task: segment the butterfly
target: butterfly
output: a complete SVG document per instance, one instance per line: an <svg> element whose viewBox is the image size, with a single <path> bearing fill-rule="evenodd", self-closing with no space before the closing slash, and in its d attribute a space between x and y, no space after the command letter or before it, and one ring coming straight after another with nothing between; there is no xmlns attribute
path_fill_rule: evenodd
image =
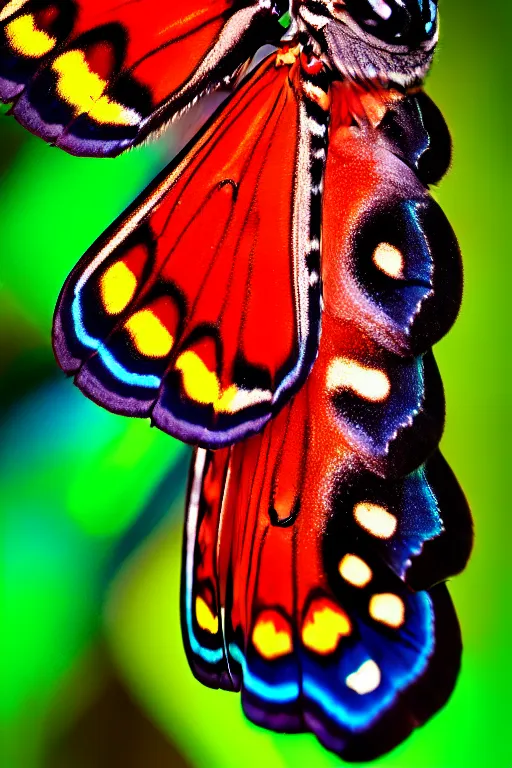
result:
<svg viewBox="0 0 512 768"><path fill-rule="evenodd" d="M431 349L453 324L460 304L462 281L459 247L451 227L427 189L441 179L450 164L451 140L442 115L421 88L438 40L437 3L432 0L326 0L240 2L188 0L180 4L140 1L10 0L0 10L0 94L20 124L60 148L81 156L114 156L156 133L211 89L230 86L232 93L183 151L84 255L63 286L55 314L53 339L57 361L87 396L114 413L147 418L160 429L196 446L190 476L184 535L181 610L185 649L194 675L206 685L241 692L244 711L252 721L279 732L312 731L323 745L348 760L369 760L391 749L444 705L456 682L461 650L460 631L444 581L464 567L472 547L471 517L464 495L438 448L444 421L443 389Z"/></svg>

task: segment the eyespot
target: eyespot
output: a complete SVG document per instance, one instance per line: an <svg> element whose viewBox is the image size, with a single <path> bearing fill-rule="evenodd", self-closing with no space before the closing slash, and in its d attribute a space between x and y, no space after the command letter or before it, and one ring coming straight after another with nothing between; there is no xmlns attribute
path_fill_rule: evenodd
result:
<svg viewBox="0 0 512 768"><path fill-rule="evenodd" d="M345 7L348 12L364 31L381 40L392 45L403 45L411 48L416 47L422 42L429 39L434 33L436 28L437 4L434 0L345 0Z"/></svg>

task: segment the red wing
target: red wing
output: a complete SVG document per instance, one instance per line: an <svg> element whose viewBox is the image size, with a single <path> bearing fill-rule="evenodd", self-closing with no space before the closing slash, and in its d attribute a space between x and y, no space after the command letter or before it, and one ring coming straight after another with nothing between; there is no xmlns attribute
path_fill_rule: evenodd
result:
<svg viewBox="0 0 512 768"><path fill-rule="evenodd" d="M278 731L310 730L329 748L351 762L370 760L395 746L443 705L454 686L459 667L461 644L456 616L445 586L436 584L461 569L469 556L472 538L469 510L457 482L436 449L443 425L443 396L429 344L450 325L459 290L452 301L443 301L447 288L460 285L460 267L454 235L410 166L397 159L380 130L364 119L360 130L336 122L342 110L336 85L322 208L324 307L318 357L304 385L261 433L220 452L197 451L192 474L184 549L183 609L184 642L192 671L207 684L242 691L243 711L255 722Z"/></svg>
<svg viewBox="0 0 512 768"><path fill-rule="evenodd" d="M241 691L245 715L260 725L284 732L312 730L324 745L350 760L368 760L389 749L443 705L453 687L459 666L460 640L456 617L445 587L431 586L459 569L468 557L471 541L470 519L464 497L446 464L437 453L418 469L393 480L389 475L393 463L381 449L377 473L374 450L355 450L337 397L351 387L363 411L373 409L359 378L335 382L334 370L341 359L366 369L375 362L367 355L368 339L361 351L357 329L337 328L333 319L325 315L319 356L305 385L260 434L229 448L213 452L198 450L192 474L185 539L182 593L184 642L193 672L207 685ZM401 417L412 422L399 436L397 452L407 454L415 443L416 462L432 450L422 446L421 418L402 407ZM414 378L411 364L396 359L383 367L392 393L401 389L401 366ZM340 345L351 329L352 343Z"/></svg>
<svg viewBox="0 0 512 768"><path fill-rule="evenodd" d="M116 0L10 0L0 12L0 98L5 101L15 100L14 113L18 120L33 132L73 154L82 155L115 155L142 139L186 107L202 93L215 87L228 78L267 41L277 41L284 30L279 23L279 0L268 5L255 2L246 5L232 0L185 0L179 3L156 0L131 0L121 3Z"/></svg>
<svg viewBox="0 0 512 768"><path fill-rule="evenodd" d="M229 457L229 449L209 452L200 449L195 452L190 482L182 564L181 614L183 635L187 640L187 646L193 655L195 674L203 683L212 687L232 688L224 643L221 608L222 600L218 570L218 558L217 547L222 509L223 494Z"/></svg>
<svg viewBox="0 0 512 768"><path fill-rule="evenodd" d="M312 236L318 239L311 216L311 173L308 161L312 140L307 114L298 97L298 67L278 66L272 56L247 80L180 161L163 174L77 266L66 283L57 308L54 333L56 356L65 371L76 374L76 383L90 397L114 412L150 417L162 429L184 440L211 446L223 445L259 429L304 379L316 355L319 326L320 284L318 278L318 252L307 248Z"/></svg>

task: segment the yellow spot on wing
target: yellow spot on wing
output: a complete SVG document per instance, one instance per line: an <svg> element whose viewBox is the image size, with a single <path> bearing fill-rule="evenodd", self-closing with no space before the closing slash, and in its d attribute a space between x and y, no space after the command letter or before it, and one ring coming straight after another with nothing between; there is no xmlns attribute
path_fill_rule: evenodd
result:
<svg viewBox="0 0 512 768"><path fill-rule="evenodd" d="M215 373L209 370L199 356L191 350L187 350L180 355L176 362L176 369L181 371L182 375L183 385L187 395L192 399L201 404L213 404L220 398L220 383Z"/></svg>
<svg viewBox="0 0 512 768"><path fill-rule="evenodd" d="M217 412L232 412L234 403L236 398L239 391L236 385L233 384L226 388L214 404L214 407ZM219 388L220 391L220 385Z"/></svg>
<svg viewBox="0 0 512 768"><path fill-rule="evenodd" d="M347 686L359 694L362 695L373 692L380 685L381 679L381 673L379 668L375 661L368 659L354 672L346 677L346 683Z"/></svg>
<svg viewBox="0 0 512 768"><path fill-rule="evenodd" d="M43 56L53 49L57 41L43 30L38 29L35 24L35 20L33 14L25 14L10 22L6 27L5 32L10 45L13 50L22 55L33 58L38 58Z"/></svg>
<svg viewBox="0 0 512 768"><path fill-rule="evenodd" d="M256 623L252 635L252 640L253 644L262 657L269 659L274 659L290 653L293 649L291 632L284 619L281 615L274 611L263 611Z"/></svg>
<svg viewBox="0 0 512 768"><path fill-rule="evenodd" d="M119 125L136 125L141 119L137 113L112 100L108 96L103 95L108 83L90 70L83 51L79 50L73 50L64 53L57 57L53 63L52 67L58 76L57 89L59 96L63 99L74 109L76 114L87 113L99 123L107 123Z"/></svg>
<svg viewBox="0 0 512 768"><path fill-rule="evenodd" d="M197 622L200 628L212 634L216 634L218 632L219 624L218 617L214 615L212 611L206 602L201 596L196 596L195 607Z"/></svg>
<svg viewBox="0 0 512 768"><path fill-rule="evenodd" d="M272 393L265 390L245 390L232 384L223 391L219 380L215 372L210 371L201 358L193 350L187 350L178 357L175 367L182 373L182 383L186 394L191 400L204 405L212 405L215 411L219 413L234 413L254 404L271 400Z"/></svg>
<svg viewBox="0 0 512 768"><path fill-rule="evenodd" d="M403 625L405 618L405 607L403 601L398 595L391 593L383 593L372 596L369 606L369 611L372 618L393 628L398 628Z"/></svg>
<svg viewBox="0 0 512 768"><path fill-rule="evenodd" d="M339 565L339 573L346 581L354 586L363 587L369 583L372 577L372 572L369 566L360 558L355 555L349 554L344 556Z"/></svg>
<svg viewBox="0 0 512 768"><path fill-rule="evenodd" d="M308 613L302 629L302 639L305 646L316 653L323 654L332 653L337 647L341 637L349 635L351 631L351 624L345 613L334 605L330 606L321 602L318 607L312 607Z"/></svg>
<svg viewBox="0 0 512 768"><path fill-rule="evenodd" d="M150 357L164 357L169 354L174 342L173 337L161 322L157 316L149 309L142 309L137 312L128 319L125 326L129 333L136 348L144 355Z"/></svg>
<svg viewBox="0 0 512 768"><path fill-rule="evenodd" d="M100 282L100 287L102 299L106 312L110 314L118 314L125 309L133 297L136 289L137 283L136 277L123 261L118 261L109 267L102 276Z"/></svg>
<svg viewBox="0 0 512 768"><path fill-rule="evenodd" d="M84 54L81 50L73 50L64 53L55 59L52 66L59 77L57 87L58 94L79 112L88 112L92 105L102 94L108 84L103 79L89 69Z"/></svg>
<svg viewBox="0 0 512 768"><path fill-rule="evenodd" d="M89 111L89 116L97 122L103 124L126 125L137 125L141 120L141 116L135 111L127 108L117 102L111 100L105 96L101 96Z"/></svg>
<svg viewBox="0 0 512 768"><path fill-rule="evenodd" d="M397 520L395 516L389 512L385 507L368 502L360 502L354 506L354 516L359 525L377 538L388 539L395 533L397 525Z"/></svg>
<svg viewBox="0 0 512 768"><path fill-rule="evenodd" d="M403 272L403 256L400 250L389 243L383 242L378 245L374 251L372 259L376 266L383 272L389 276L395 278L401 277Z"/></svg>
<svg viewBox="0 0 512 768"><path fill-rule="evenodd" d="M373 369L346 358L339 357L333 360L329 367L327 375L327 386L330 391L341 389L350 389L364 399L374 402L384 401L388 397L390 390L390 382L385 372L378 369Z"/></svg>
<svg viewBox="0 0 512 768"><path fill-rule="evenodd" d="M217 412L234 413L259 403L272 401L272 392L268 390L256 389L249 390L240 388L233 384L225 389L218 401L214 403L214 407Z"/></svg>

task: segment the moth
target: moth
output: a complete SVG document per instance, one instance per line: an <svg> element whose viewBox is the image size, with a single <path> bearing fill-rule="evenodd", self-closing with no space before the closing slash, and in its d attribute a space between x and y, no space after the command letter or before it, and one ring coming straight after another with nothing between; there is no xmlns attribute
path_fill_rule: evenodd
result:
<svg viewBox="0 0 512 768"><path fill-rule="evenodd" d="M243 711L254 722L279 732L312 731L323 745L347 760L370 760L394 747L445 703L457 679L461 650L460 628L444 581L464 567L472 546L471 517L463 493L438 449L444 418L443 389L431 349L455 321L461 298L461 261L455 234L429 191L450 166L451 141L443 117L421 87L438 40L438 8L433 0L248 0L185 0L178 4L150 0L9 0L0 10L0 95L22 126L74 155L111 157L149 138L213 88L231 87L231 94L185 149L85 254L62 288L55 315L53 338L57 362L87 396L114 413L144 418L171 435L194 445L184 536L181 605L184 644L193 674L206 685L241 692Z"/></svg>

